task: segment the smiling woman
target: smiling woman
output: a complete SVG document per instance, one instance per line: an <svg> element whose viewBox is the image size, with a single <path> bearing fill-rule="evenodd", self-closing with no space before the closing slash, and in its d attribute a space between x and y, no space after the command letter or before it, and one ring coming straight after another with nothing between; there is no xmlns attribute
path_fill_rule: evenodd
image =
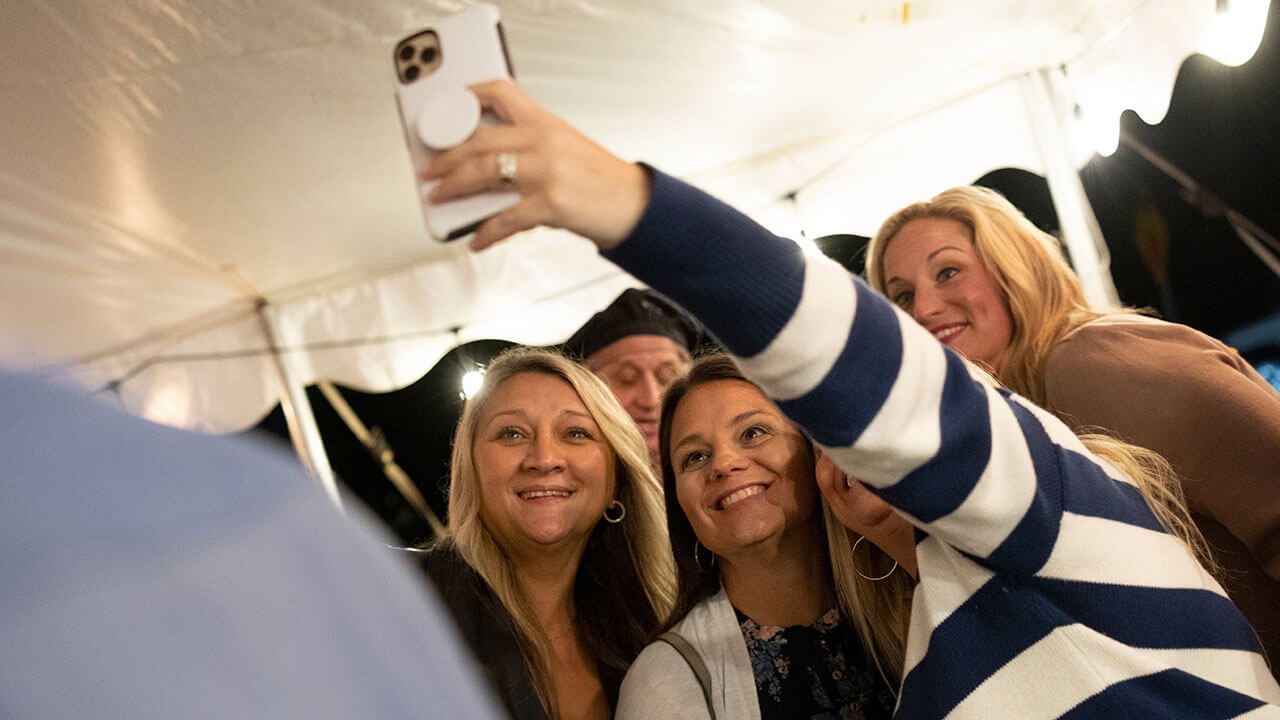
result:
<svg viewBox="0 0 1280 720"><path fill-rule="evenodd" d="M1001 369L1012 335L1009 308L991 271L987 269L971 238L971 232L961 222L944 218L924 218L905 224L895 237L894 252L884 258L884 292L896 304L914 317L939 340L996 373Z"/></svg>
<svg viewBox="0 0 1280 720"><path fill-rule="evenodd" d="M514 718L597 719L611 717L623 673L671 607L673 593L670 549L661 526L661 499L642 436L605 385L588 370L554 351L515 347L490 363L483 388L466 403L454 440L448 533L423 555L424 568L443 594L460 627Z"/></svg>
<svg viewBox="0 0 1280 720"><path fill-rule="evenodd" d="M688 377L675 383L664 399L659 433L668 526L678 572L677 601L669 628L686 641L710 669L707 696L712 709L704 708L703 691L673 645L661 640L643 650L624 680L617 715L620 720L705 718L710 711L715 718L889 718L893 705L892 691L869 661L859 635L839 610L829 560L812 443L725 355L713 354L697 359Z"/></svg>
<svg viewBox="0 0 1280 720"><path fill-rule="evenodd" d="M815 513L817 494L805 471L806 458L813 455L808 441L748 382L728 380L703 384L689 390L675 412L669 430L678 497L681 506L709 550L721 557L727 566L735 562L731 558L752 553L760 542L803 533ZM753 474L745 471L752 463L761 470Z"/></svg>
<svg viewBox="0 0 1280 720"><path fill-rule="evenodd" d="M480 484L480 518L506 553L517 561L572 566L581 554L586 538L609 506L622 506L614 497L615 484L612 449L605 443L599 426L571 386L557 377L536 373L526 373L511 378L493 391L490 402L478 415L472 449Z"/></svg>
<svg viewBox="0 0 1280 720"><path fill-rule="evenodd" d="M1177 474L1196 528L1206 538L1226 591L1253 626L1273 664L1273 672L1280 673L1280 508L1276 493L1280 488L1280 394L1233 349L1191 327L1139 315L1130 310L1098 310L1087 303L1080 283L1052 237L1039 230L1005 198L981 187L956 187L890 215L868 245L867 279L939 340L992 372L1005 385L1049 410L1078 432L1104 432L1165 456Z"/></svg>

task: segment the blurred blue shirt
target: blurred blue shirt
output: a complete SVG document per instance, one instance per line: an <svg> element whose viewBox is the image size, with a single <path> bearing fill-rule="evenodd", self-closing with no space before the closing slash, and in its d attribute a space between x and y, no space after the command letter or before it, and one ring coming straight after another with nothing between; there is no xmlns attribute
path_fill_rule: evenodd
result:
<svg viewBox="0 0 1280 720"><path fill-rule="evenodd" d="M387 547L389 536L359 507L342 515L291 458L239 438L205 436L152 424L118 412L68 389L52 387L29 377L0 374L0 714L5 718L222 718L502 718L433 592L401 556Z"/></svg>

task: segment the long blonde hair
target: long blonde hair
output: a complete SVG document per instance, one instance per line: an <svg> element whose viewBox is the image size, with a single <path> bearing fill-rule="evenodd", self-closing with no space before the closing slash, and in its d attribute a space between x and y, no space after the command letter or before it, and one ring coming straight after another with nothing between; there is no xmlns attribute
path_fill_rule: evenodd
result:
<svg viewBox="0 0 1280 720"><path fill-rule="evenodd" d="M478 421L497 388L518 374L539 373L562 379L574 389L601 430L616 459L616 498L627 509L623 520L616 525L597 523L579 566L573 592L580 636L603 673L609 671L617 682L657 626L666 620L675 599L675 575L670 545L666 535L661 485L652 472L643 436L607 386L587 369L557 352L541 348L515 347L498 356L487 368L482 389L467 401L456 430L452 452L448 528L442 543L453 545L462 557L486 581L514 621L535 686L550 717L558 717L552 682L550 641L519 589L514 567L481 519L479 480L473 452Z"/></svg>
<svg viewBox="0 0 1280 720"><path fill-rule="evenodd" d="M973 185L948 189L930 199L907 206L886 219L867 246L866 274L870 285L881 292L886 292L884 263L887 246L908 222L921 219L943 219L959 222L969 230L977 257L999 286L1011 313L1012 338L998 379L1009 388L1043 406L1045 399L1043 366L1050 350L1058 341L1083 324L1102 316L1131 310L1102 312L1091 309L1077 276L1069 266L1055 237L1038 229L1011 202L993 190Z"/></svg>
<svg viewBox="0 0 1280 720"><path fill-rule="evenodd" d="M978 258L995 279L1010 309L1013 333L1005 360L996 381L1045 407L1044 366L1051 347L1079 327L1101 317L1139 312L1130 308L1102 311L1091 309L1078 278L1067 262L1055 237L1040 230L1000 193L979 186L964 186L947 189L927 201L913 203L888 217L868 244L866 269L869 285L882 292L886 291L884 263L888 245L907 223L920 219L948 219L968 227ZM1134 479L1165 528L1185 542L1205 568L1216 570L1203 538L1189 517L1181 486L1167 461L1156 453L1109 436L1101 429L1096 433L1076 431L1086 447Z"/></svg>

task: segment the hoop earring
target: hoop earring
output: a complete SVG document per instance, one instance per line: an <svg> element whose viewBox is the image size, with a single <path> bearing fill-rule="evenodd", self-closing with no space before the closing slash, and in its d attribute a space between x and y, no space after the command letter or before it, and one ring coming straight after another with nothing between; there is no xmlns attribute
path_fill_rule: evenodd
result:
<svg viewBox="0 0 1280 720"><path fill-rule="evenodd" d="M618 524L626 517L626 508L619 500L615 499L605 510L603 514L604 520L612 524ZM611 515L610 511L616 509L616 515Z"/></svg>
<svg viewBox="0 0 1280 720"><path fill-rule="evenodd" d="M851 553L855 556L852 564L853 568L858 575L864 579L869 581L876 582L884 580L894 573L899 566L898 562L895 560L893 565L888 572L878 577L870 577L857 568L856 561L856 550L858 546L866 537L860 535L851 549Z"/></svg>

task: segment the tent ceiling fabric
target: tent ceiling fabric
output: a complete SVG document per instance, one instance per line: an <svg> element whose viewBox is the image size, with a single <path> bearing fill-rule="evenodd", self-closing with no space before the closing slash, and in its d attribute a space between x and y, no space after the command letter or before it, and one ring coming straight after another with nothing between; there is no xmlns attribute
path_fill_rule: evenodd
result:
<svg viewBox="0 0 1280 720"><path fill-rule="evenodd" d="M2 364L69 376L88 387L116 386L127 409L163 423L224 432L253 425L278 398L262 322L272 323L284 355L304 382L323 377L370 391L390 390L416 380L458 341L488 337L531 343L558 342L633 280L598 258L586 241L552 231L478 255L426 238L392 94L390 50L397 39L466 4L451 1L141 0L86 4L69 0L10 0L0 14L0 319ZM1164 113L1178 64L1194 49L1214 0L993 0L898 2L863 0L632 0L509 0L498 4L517 78L536 98L624 157L643 159L702 186L783 233L870 232L890 209L1005 165L1042 170L1018 79L1041 68L1068 68L1062 87L1086 110L1136 108L1152 123Z"/></svg>

